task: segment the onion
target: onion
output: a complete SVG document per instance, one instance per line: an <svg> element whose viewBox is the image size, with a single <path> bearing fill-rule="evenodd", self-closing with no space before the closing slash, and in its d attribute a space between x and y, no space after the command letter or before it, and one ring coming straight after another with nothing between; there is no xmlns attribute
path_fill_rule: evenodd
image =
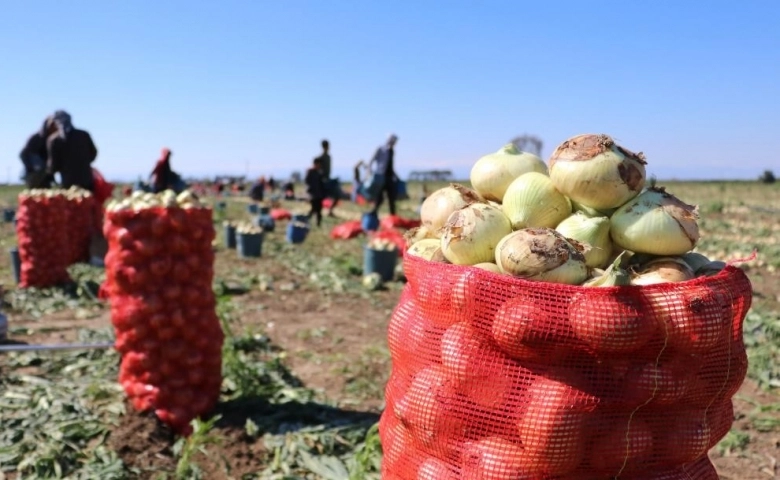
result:
<svg viewBox="0 0 780 480"><path fill-rule="evenodd" d="M685 261L680 258L670 257L660 257L644 264L642 268L630 282L634 285L648 285L660 283L677 282L682 282L694 278L694 273Z"/></svg>
<svg viewBox="0 0 780 480"><path fill-rule="evenodd" d="M431 457L422 462L417 472L416 480L456 480L460 478L456 473L452 471L447 463L434 457Z"/></svg>
<svg viewBox="0 0 780 480"><path fill-rule="evenodd" d="M596 268L592 269L592 273L591 278L584 283L583 286L590 287L601 287L626 286L631 284L631 278L628 272L621 267L625 251L614 258L612 262L607 269L603 271Z"/></svg>
<svg viewBox="0 0 780 480"><path fill-rule="evenodd" d="M441 246L444 256L449 262L459 265L472 265L491 261L494 257L495 247L502 238L511 233L512 229L509 220L500 209L484 203L473 203L451 214L442 230Z"/></svg>
<svg viewBox="0 0 780 480"><path fill-rule="evenodd" d="M657 327L655 320L643 312L642 305L617 292L609 291L603 295L592 295L587 292L579 293L572 298L569 308L569 322L576 336L590 346L598 353L623 353L633 351L645 345L652 337Z"/></svg>
<svg viewBox="0 0 780 480"><path fill-rule="evenodd" d="M677 410L668 418L662 418L657 419L665 425L663 437L659 443L661 447L658 455L670 464L682 464L691 462L705 455L712 445L712 431L706 417L706 410L689 409L681 411Z"/></svg>
<svg viewBox="0 0 780 480"><path fill-rule="evenodd" d="M489 262L482 262L484 263L479 263L474 265L474 267L496 273L501 273L500 269L499 268L495 263Z"/></svg>
<svg viewBox="0 0 780 480"><path fill-rule="evenodd" d="M560 234L554 230L547 228L530 228L513 232L502 239L495 248L496 263L501 272L534 281L570 284L580 284L586 279L588 274L584 255Z"/></svg>
<svg viewBox="0 0 780 480"><path fill-rule="evenodd" d="M714 275L718 273L724 269L728 265L722 261L711 261L695 271L695 276L709 276Z"/></svg>
<svg viewBox="0 0 780 480"><path fill-rule="evenodd" d="M523 450L520 445L498 436L490 436L477 441L467 442L463 449L461 460L461 478L472 480L532 480L537 477L526 473L524 466L526 462Z"/></svg>
<svg viewBox="0 0 780 480"><path fill-rule="evenodd" d="M589 434L587 430L588 420L598 403L597 399L574 387L552 379L541 377L529 387L527 394L528 407L517 425L524 450L524 462L527 470L551 475L562 475L574 470L583 459Z"/></svg>
<svg viewBox="0 0 780 480"><path fill-rule="evenodd" d="M618 422L614 422L608 430L597 438L592 446L591 465L597 470L611 476L632 471L652 454L653 448L653 433L647 422L639 418L633 418ZM604 423L609 424L609 419L604 419Z"/></svg>
<svg viewBox="0 0 780 480"><path fill-rule="evenodd" d="M407 247L410 247L416 243L421 240L428 239L434 239L439 238L427 227L423 226L419 226L411 229L404 233L404 238L406 242Z"/></svg>
<svg viewBox="0 0 780 480"><path fill-rule="evenodd" d="M726 334L730 331L732 314L731 302L723 292L711 288L706 285L689 285L685 289L675 290L649 295L654 315L661 321L662 329L670 346L684 353L705 353L720 344Z"/></svg>
<svg viewBox="0 0 780 480"><path fill-rule="evenodd" d="M504 197L504 193L511 182L518 177L529 172L537 172L547 175L547 165L536 155L518 150L516 146L510 143L504 146L497 152L483 156L473 165L470 174L470 181L475 190L486 199L501 202Z"/></svg>
<svg viewBox="0 0 780 480"><path fill-rule="evenodd" d="M531 172L522 175L516 179L508 186L502 202L502 209L510 220L514 229L534 227L554 227L571 214L571 205L569 200L554 187L551 181L546 175L535 172Z"/></svg>
<svg viewBox="0 0 780 480"><path fill-rule="evenodd" d="M421 216L422 225L428 228L433 235L438 238L442 235L440 231L447 221L451 213L473 203L484 203L484 199L474 191L459 184L450 184L449 186L437 190L427 197L421 206L420 216Z"/></svg>
<svg viewBox="0 0 780 480"><path fill-rule="evenodd" d="M510 366L508 359L492 346L490 340L465 322L459 322L449 328L441 339L441 361L447 375L457 381L458 390L467 395L473 401L488 408L497 408L502 406L511 392L512 384L512 378L508 374ZM485 378L491 378L490 382L486 382Z"/></svg>
<svg viewBox="0 0 780 480"><path fill-rule="evenodd" d="M617 246L634 252L658 255L681 255L694 248L699 239L699 233L697 221L698 215L697 208L686 204L674 196L666 192L663 188L651 187L618 209L611 217L611 234L613 241Z"/></svg>
<svg viewBox="0 0 780 480"><path fill-rule="evenodd" d="M589 217L610 217L614 212L617 208L610 209L606 209L600 210L588 207L570 199L573 211L581 213Z"/></svg>
<svg viewBox="0 0 780 480"><path fill-rule="evenodd" d="M630 367L624 378L624 384L622 388L627 403L633 406L643 406L651 402L656 405L675 405L686 395L696 376L696 370L691 369L693 360L684 355L678 360L660 363L655 361Z"/></svg>
<svg viewBox="0 0 780 480"><path fill-rule="evenodd" d="M584 254L587 266L594 268L601 268L606 265L611 255L612 249L612 243L610 237L610 223L608 217L588 217L584 214L580 213L575 213L558 224L556 230L567 238L572 239L584 244L588 247Z"/></svg>
<svg viewBox="0 0 780 480"><path fill-rule="evenodd" d="M558 337L550 333L564 329L555 324L555 319L550 317L533 299L519 296L506 300L498 311L492 324L492 338L504 353L517 360L533 362L553 363L570 352L566 342L558 341Z"/></svg>
<svg viewBox="0 0 780 480"><path fill-rule="evenodd" d="M619 207L637 195L643 188L645 181L645 161L642 153L635 154L618 145L607 135L585 134L570 138L557 147L549 161L550 178L557 189L571 199L585 206L599 210Z"/></svg>
<svg viewBox="0 0 780 480"><path fill-rule="evenodd" d="M689 252L682 255L681 257L694 273L700 268L711 262L707 257L702 254L695 252Z"/></svg>
<svg viewBox="0 0 780 480"><path fill-rule="evenodd" d="M424 239L418 241L408 248L407 254L423 258L426 260L438 262L447 262L442 252L441 245L441 241L438 239Z"/></svg>

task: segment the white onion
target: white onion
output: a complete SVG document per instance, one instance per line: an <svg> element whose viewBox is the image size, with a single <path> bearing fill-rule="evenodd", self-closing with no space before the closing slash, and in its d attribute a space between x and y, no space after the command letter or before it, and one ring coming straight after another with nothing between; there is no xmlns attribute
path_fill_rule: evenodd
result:
<svg viewBox="0 0 780 480"><path fill-rule="evenodd" d="M686 204L674 196L666 192L663 188L651 187L618 209L611 217L611 235L614 243L621 248L638 253L669 256L683 254L694 248L699 239L699 233L697 221L698 215L697 208Z"/></svg>
<svg viewBox="0 0 780 480"><path fill-rule="evenodd" d="M562 221L555 229L566 238L572 239L584 244L588 247L584 253L587 266L593 268L602 268L606 266L612 252L612 242L610 236L610 220L606 217L589 217L582 213L575 213Z"/></svg>
<svg viewBox="0 0 780 480"><path fill-rule="evenodd" d="M694 273L687 263L680 258L672 257L662 257L650 261L644 264L641 269L634 277L630 283L634 285L648 285L660 283L680 282L689 280L694 278Z"/></svg>
<svg viewBox="0 0 780 480"><path fill-rule="evenodd" d="M496 262L501 272L534 281L570 284L580 284L587 278L588 270L585 264L585 257L579 250L556 231L548 228L524 229L512 233L503 238L496 247Z"/></svg>
<svg viewBox="0 0 780 480"><path fill-rule="evenodd" d="M518 150L516 145L509 143L496 152L483 156L473 165L470 175L470 181L475 190L486 199L501 202L508 186L514 179L525 173L538 172L547 175L547 165L536 155Z"/></svg>
<svg viewBox="0 0 780 480"><path fill-rule="evenodd" d="M482 262L484 263L479 263L474 265L474 267L489 271L496 273L501 273L500 269L499 268L495 263L489 262Z"/></svg>
<svg viewBox="0 0 780 480"><path fill-rule="evenodd" d="M644 155L631 152L616 144L609 135L584 134L570 138L557 147L549 161L550 178L559 191L574 201L597 210L619 207L639 193L644 186L646 173Z"/></svg>
<svg viewBox="0 0 780 480"><path fill-rule="evenodd" d="M420 213L422 225L428 228L431 233L439 239L441 236L441 229L445 224L451 213L473 203L481 203L485 200L476 192L459 184L452 184L434 192L426 198L421 207Z"/></svg>
<svg viewBox="0 0 780 480"><path fill-rule="evenodd" d="M479 263L490 262L494 257L495 248L499 241L512 231L510 221L501 210L486 203L473 203L451 214L442 230L441 245L442 251L446 259L456 265L473 265Z"/></svg>
<svg viewBox="0 0 780 480"><path fill-rule="evenodd" d="M502 203L502 210L510 220L514 229L537 227L545 227L552 228L570 215L572 210L570 201L555 188L549 177L538 172L531 172L522 175L514 180L507 188Z"/></svg>

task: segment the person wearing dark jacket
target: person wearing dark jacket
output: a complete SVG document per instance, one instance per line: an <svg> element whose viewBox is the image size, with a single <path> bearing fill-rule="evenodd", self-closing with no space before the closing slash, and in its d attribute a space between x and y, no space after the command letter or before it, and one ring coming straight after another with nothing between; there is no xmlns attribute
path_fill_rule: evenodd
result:
<svg viewBox="0 0 780 480"><path fill-rule="evenodd" d="M172 188L173 178L173 174L170 162L170 158L173 153L167 148L163 148L161 151L161 156L158 160L151 174L152 180L152 188L154 193L158 193L170 188Z"/></svg>
<svg viewBox="0 0 780 480"><path fill-rule="evenodd" d="M51 177L45 173L46 167L46 162L48 155L46 145L46 139L52 127L52 117L48 117L39 131L30 136L21 152L19 156L24 166L24 173L22 178L28 188L49 188L51 181Z"/></svg>
<svg viewBox="0 0 780 480"><path fill-rule="evenodd" d="M54 132L47 137L47 172L53 175L59 172L61 177L61 186L66 189L75 186L92 191L93 187L93 174L91 165L97 157L97 150L90 135L87 131L77 129L72 126L71 117L68 113L60 110L55 113L52 120Z"/></svg>
<svg viewBox="0 0 780 480"><path fill-rule="evenodd" d="M321 226L323 201L326 195L326 190L322 166L322 161L319 157L314 159L312 168L308 170L305 178L305 182L307 186L307 191L310 197L311 209L308 215L309 217L316 216L317 226Z"/></svg>

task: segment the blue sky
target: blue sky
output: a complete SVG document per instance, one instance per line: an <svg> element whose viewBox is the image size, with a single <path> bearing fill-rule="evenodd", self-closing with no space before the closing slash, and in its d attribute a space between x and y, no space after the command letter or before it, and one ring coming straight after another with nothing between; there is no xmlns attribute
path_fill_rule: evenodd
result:
<svg viewBox="0 0 780 480"><path fill-rule="evenodd" d="M331 140L335 173L350 178L353 163L369 156L391 131L399 134L395 163L401 175L413 169L450 168L464 178L478 157L499 148L517 133L535 133L545 141L544 158L565 138L584 132L610 133L627 148L646 152L649 173L661 178L754 178L765 168L780 169L780 1L527 2L515 1L294 1L96 1L60 2L40 0L3 3L0 29L0 182L20 174L19 149L48 113L61 107L71 112L76 126L90 131L100 151L96 166L112 179L147 176L162 146L173 149L173 167L185 175L228 173L284 176L307 167L324 137Z"/></svg>

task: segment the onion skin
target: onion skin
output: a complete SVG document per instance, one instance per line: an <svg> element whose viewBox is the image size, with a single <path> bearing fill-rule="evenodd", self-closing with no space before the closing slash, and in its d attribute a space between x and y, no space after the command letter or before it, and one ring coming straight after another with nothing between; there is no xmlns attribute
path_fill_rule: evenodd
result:
<svg viewBox="0 0 780 480"><path fill-rule="evenodd" d="M586 280L588 273L583 254L560 234L554 230L547 228L530 228L516 231L505 237L500 241L495 250L496 262L501 272L529 280L571 284L580 284Z"/></svg>
<svg viewBox="0 0 780 480"><path fill-rule="evenodd" d="M470 181L474 189L487 200L501 202L508 186L516 178L528 172L537 172L547 175L547 165L536 155L521 151L512 143L506 145L496 152L481 157L473 166L470 173Z"/></svg>
<svg viewBox="0 0 780 480"><path fill-rule="evenodd" d="M501 239L512 231L510 221L501 210L486 203L475 203L456 211L451 214L442 230L441 245L442 252L448 261L457 265L474 265L478 263L490 262L494 258L495 247Z"/></svg>
<svg viewBox="0 0 780 480"><path fill-rule="evenodd" d="M469 205L475 203L484 203L484 199L477 192L462 185L453 183L446 187L437 190L427 197L421 206L420 214L422 225L426 227L436 238L441 238L441 230L447 221L451 213Z"/></svg>
<svg viewBox="0 0 780 480"><path fill-rule="evenodd" d="M583 243L589 247L584 253L587 266L593 268L601 268L605 267L612 253L612 242L610 236L610 223L608 217L589 217L582 213L576 213L568 217L558 224L556 230L565 237Z"/></svg>
<svg viewBox="0 0 780 480"><path fill-rule="evenodd" d="M500 269L495 263L489 262L482 262L484 263L479 263L474 265L474 267L496 273L501 273Z"/></svg>
<svg viewBox="0 0 780 480"><path fill-rule="evenodd" d="M616 144L612 138L603 134L584 134L570 138L557 147L549 159L549 167L550 177L558 190L573 201L596 210L612 209L620 206L637 195L644 188L646 174L645 169L646 162L642 153L636 154Z"/></svg>
<svg viewBox="0 0 780 480"><path fill-rule="evenodd" d="M695 247L699 239L698 214L696 207L686 204L674 196L666 192L663 188L651 187L618 209L610 219L611 226L610 231L614 244L621 248L635 252L664 256L682 255Z"/></svg>
<svg viewBox="0 0 780 480"><path fill-rule="evenodd" d="M502 204L502 210L510 220L514 229L541 227L553 228L570 215L572 211L569 199L559 192L548 177L540 173L531 172L522 175L514 180L507 188Z"/></svg>

